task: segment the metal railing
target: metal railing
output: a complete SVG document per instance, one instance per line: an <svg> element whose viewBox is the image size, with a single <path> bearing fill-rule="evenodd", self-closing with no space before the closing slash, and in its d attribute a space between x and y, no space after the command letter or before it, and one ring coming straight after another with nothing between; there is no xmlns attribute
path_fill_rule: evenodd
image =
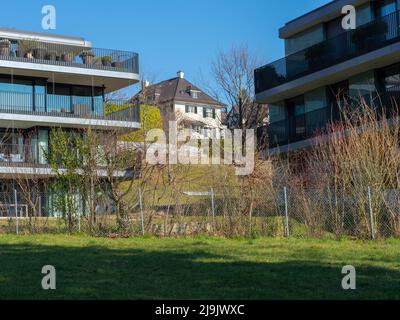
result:
<svg viewBox="0 0 400 320"><path fill-rule="evenodd" d="M12 40L4 38L0 40L0 60L4 60L45 64L86 68L94 69L126 72L139 74L139 70L138 53L115 50L76 46L60 44L48 43L32 40Z"/></svg>
<svg viewBox="0 0 400 320"><path fill-rule="evenodd" d="M140 122L140 108L136 104L123 100L115 100L117 99L103 101L102 97L88 97L42 94L37 94L9 91L0 91L0 113L8 113L38 115L64 117L82 118L91 119L119 121L132 122Z"/></svg>
<svg viewBox="0 0 400 320"><path fill-rule="evenodd" d="M255 70L255 92L259 93L285 83L326 68L347 60L386 46L399 40L400 33L399 26L399 11L357 27L358 28L354 30L347 31L337 36L292 54Z"/></svg>

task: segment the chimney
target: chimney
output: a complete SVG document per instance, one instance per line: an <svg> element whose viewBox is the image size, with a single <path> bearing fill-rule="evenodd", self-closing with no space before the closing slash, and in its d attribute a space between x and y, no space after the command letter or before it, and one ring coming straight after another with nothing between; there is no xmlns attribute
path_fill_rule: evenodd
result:
<svg viewBox="0 0 400 320"><path fill-rule="evenodd" d="M182 79L184 79L184 72L182 71L178 71L177 74L178 77Z"/></svg>

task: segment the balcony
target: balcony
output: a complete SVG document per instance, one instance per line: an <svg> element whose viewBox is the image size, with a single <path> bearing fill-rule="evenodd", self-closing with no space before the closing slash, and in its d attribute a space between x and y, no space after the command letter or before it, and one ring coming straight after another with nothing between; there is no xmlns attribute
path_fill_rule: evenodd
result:
<svg viewBox="0 0 400 320"><path fill-rule="evenodd" d="M271 123L268 127L269 148L273 148L278 147L308 139L314 137L318 132L322 132L328 123L330 123L339 119L339 114L337 108L325 107L320 109L302 114L286 118L284 120Z"/></svg>
<svg viewBox="0 0 400 320"><path fill-rule="evenodd" d="M103 101L102 97L92 97L70 96L43 94L35 94L19 92L0 91L0 127L7 128L12 124L15 128L28 128L32 126L46 126L79 127L91 126L99 128L109 129L114 127L129 128L139 128L140 116L140 108L134 104L123 100L109 100Z"/></svg>
<svg viewBox="0 0 400 320"><path fill-rule="evenodd" d="M0 144L0 166L19 167L30 165L40 166L47 167L45 156L43 152L39 150L38 144L33 145L13 144Z"/></svg>
<svg viewBox="0 0 400 320"><path fill-rule="evenodd" d="M107 93L115 91L133 84L139 81L139 60L138 53L115 50L95 48L88 45L83 45L56 43L27 39L16 39L0 37L0 74L30 77L48 79L54 82L69 84L104 87Z"/></svg>
<svg viewBox="0 0 400 320"><path fill-rule="evenodd" d="M4 60L31 63L44 64L59 66L66 66L91 69L105 70L132 73L139 74L138 53L87 47L81 47L61 44L40 42L33 40L22 40L0 39L0 60Z"/></svg>
<svg viewBox="0 0 400 320"><path fill-rule="evenodd" d="M255 92L258 94L277 87L303 77L352 59L385 47L399 41L400 37L399 22L399 11L360 26L355 30L346 31L338 36L322 42L281 59L255 70ZM366 68L371 68L371 63L375 61L371 60L363 62ZM387 58L380 54L373 58L383 60ZM302 82L298 87L297 91L301 91ZM389 59L385 63L391 63ZM355 70L361 73L362 70ZM351 67L346 66L347 70ZM361 64L361 61L356 62Z"/></svg>

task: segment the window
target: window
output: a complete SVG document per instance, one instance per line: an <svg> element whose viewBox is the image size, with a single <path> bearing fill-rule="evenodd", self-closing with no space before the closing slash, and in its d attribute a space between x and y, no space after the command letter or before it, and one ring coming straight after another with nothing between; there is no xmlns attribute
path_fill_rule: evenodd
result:
<svg viewBox="0 0 400 320"><path fill-rule="evenodd" d="M326 23L326 28L325 26L326 32L326 38L329 39L333 38L344 32L346 32L345 31L342 26L342 21L343 17L341 15L340 17L332 20Z"/></svg>
<svg viewBox="0 0 400 320"><path fill-rule="evenodd" d="M188 113L193 113L197 114L197 107L192 105L186 105L185 108L185 112Z"/></svg>
<svg viewBox="0 0 400 320"><path fill-rule="evenodd" d="M194 91L191 91L191 97L194 99L198 99L198 92Z"/></svg>
<svg viewBox="0 0 400 320"><path fill-rule="evenodd" d="M295 139L296 140L300 139L304 136L306 131L305 116L305 109L304 96L300 96L289 100L287 100L286 104L290 115L294 116L294 128L293 133L292 133Z"/></svg>
<svg viewBox="0 0 400 320"><path fill-rule="evenodd" d="M203 110L203 117L206 118L214 118L215 120L215 109L213 108L208 107L204 107Z"/></svg>
<svg viewBox="0 0 400 320"><path fill-rule="evenodd" d="M379 17L383 17L392 13L396 12L397 9L396 0L381 0L375 2L376 4L376 15Z"/></svg>
<svg viewBox="0 0 400 320"><path fill-rule="evenodd" d="M2 108L6 108L10 110L16 110L27 111L33 109L33 80L12 79L12 81L10 77L0 77L0 100Z"/></svg>
<svg viewBox="0 0 400 320"><path fill-rule="evenodd" d="M198 125L192 125L192 130L197 133L202 134L202 130L203 130L202 126Z"/></svg>
<svg viewBox="0 0 400 320"><path fill-rule="evenodd" d="M394 102L398 104L400 100L400 64L397 64L383 69L378 72L379 82L383 92L382 99L383 105L386 105L386 107L391 107Z"/></svg>

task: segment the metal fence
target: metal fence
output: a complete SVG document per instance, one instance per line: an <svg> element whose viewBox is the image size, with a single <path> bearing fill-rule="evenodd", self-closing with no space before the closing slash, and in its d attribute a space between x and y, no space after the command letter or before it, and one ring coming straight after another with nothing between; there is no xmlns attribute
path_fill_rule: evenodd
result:
<svg viewBox="0 0 400 320"><path fill-rule="evenodd" d="M283 187L268 189L231 187L227 186L222 188L212 188L200 190L176 190L164 193L156 189L142 189L131 191L120 203L121 219L116 221L116 204L105 194L96 197L95 212L95 229L103 235L121 234L121 220L124 235L137 236L148 234L161 236L217 235L231 237L244 236L283 237L297 237L373 239L400 237L400 190L380 190L369 187L361 187L348 190L287 188ZM38 194L31 196L21 192L0 193L0 232L66 232L66 217L54 207L54 194ZM89 218L87 204L81 203L72 218L76 231L86 231Z"/></svg>
<svg viewBox="0 0 400 320"><path fill-rule="evenodd" d="M43 42L34 40L24 40L2 39L0 42L0 60L4 60L21 62L34 63L62 66L67 66L91 69L106 70L134 73L139 74L139 62L137 53L118 50L114 50L82 46L78 46Z"/></svg>

